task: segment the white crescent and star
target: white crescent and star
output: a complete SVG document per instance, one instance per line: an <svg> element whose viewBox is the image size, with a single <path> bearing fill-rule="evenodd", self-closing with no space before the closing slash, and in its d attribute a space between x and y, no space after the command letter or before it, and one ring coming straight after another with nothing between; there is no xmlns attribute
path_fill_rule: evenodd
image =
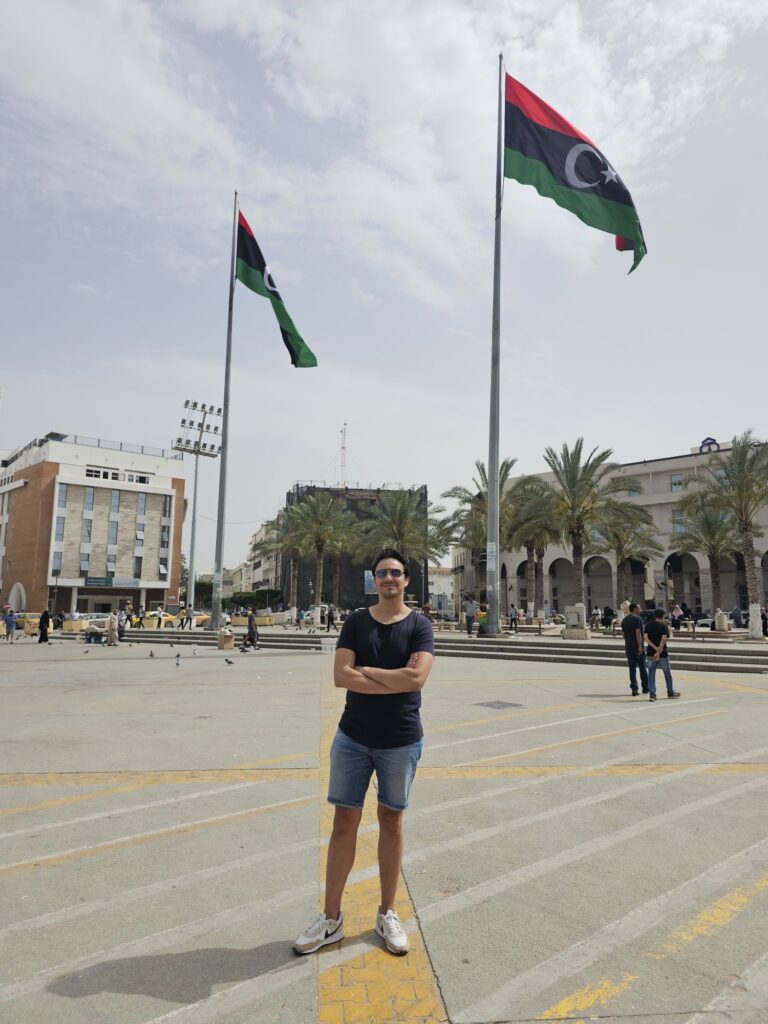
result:
<svg viewBox="0 0 768 1024"><path fill-rule="evenodd" d="M566 157L564 168L565 177L571 187L582 189L594 188L600 185L599 179L592 181L587 181L577 175L576 166L578 158L584 153L590 153L605 165L605 169L600 171L604 178L604 183L618 181L618 174L606 160L591 145L580 143L573 146L569 151Z"/></svg>
<svg viewBox="0 0 768 1024"><path fill-rule="evenodd" d="M268 265L266 263L262 274L265 287L270 291L277 293L278 290L274 281L272 278Z"/></svg>

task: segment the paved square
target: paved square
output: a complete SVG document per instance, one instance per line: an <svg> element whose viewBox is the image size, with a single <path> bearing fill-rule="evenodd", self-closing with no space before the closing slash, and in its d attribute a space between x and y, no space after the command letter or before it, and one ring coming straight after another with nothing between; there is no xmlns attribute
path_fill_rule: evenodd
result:
<svg viewBox="0 0 768 1024"><path fill-rule="evenodd" d="M331 816L324 799L328 750L344 696L331 685L332 656L262 651L246 655L184 650L177 666L174 649L124 645L115 651L56 641L48 648L23 640L13 647L0 643L0 934L2 938L0 1018L5 1024L179 1024L404 1022L629 1019L657 1024L764 1024L768 1019L768 702L768 676L675 672L682 700L651 702L630 697L625 673L602 667L439 658L423 695L426 747L406 821L406 856L398 909L412 936L409 957L391 958L373 932L377 892L375 794L371 789L345 905L347 939L313 957L296 959L289 945L317 908Z"/></svg>

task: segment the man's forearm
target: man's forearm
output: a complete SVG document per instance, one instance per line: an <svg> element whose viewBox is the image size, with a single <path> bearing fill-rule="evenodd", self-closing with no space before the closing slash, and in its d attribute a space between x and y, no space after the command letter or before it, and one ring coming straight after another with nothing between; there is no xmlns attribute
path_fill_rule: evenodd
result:
<svg viewBox="0 0 768 1024"><path fill-rule="evenodd" d="M387 695L393 691L380 683L366 676L357 668L347 667L335 675L335 686L358 693L372 695Z"/></svg>
<svg viewBox="0 0 768 1024"><path fill-rule="evenodd" d="M397 693L412 692L421 688L422 683L416 670L408 667L397 669L383 669L374 667L362 666L360 670L366 678L371 680L384 687L390 692Z"/></svg>

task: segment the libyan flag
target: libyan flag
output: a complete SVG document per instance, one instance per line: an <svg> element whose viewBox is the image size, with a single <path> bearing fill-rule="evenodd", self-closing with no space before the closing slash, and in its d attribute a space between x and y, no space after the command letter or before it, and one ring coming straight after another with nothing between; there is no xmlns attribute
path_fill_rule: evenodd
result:
<svg viewBox="0 0 768 1024"><path fill-rule="evenodd" d="M270 300L279 325L282 337L294 367L304 368L317 366L317 360L300 335L286 309L260 249L251 229L243 215L239 212L237 235L236 264L235 275L246 287Z"/></svg>
<svg viewBox="0 0 768 1024"><path fill-rule="evenodd" d="M628 189L607 159L595 145L551 107L513 78L505 75L505 122L504 175L534 187L542 196L550 198L591 226L616 235L616 249L635 251L630 273L637 267L647 251L637 212Z"/></svg>

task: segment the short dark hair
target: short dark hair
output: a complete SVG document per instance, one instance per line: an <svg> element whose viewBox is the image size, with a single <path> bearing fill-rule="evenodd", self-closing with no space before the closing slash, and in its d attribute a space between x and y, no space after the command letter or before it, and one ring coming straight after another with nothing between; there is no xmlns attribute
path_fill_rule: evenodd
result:
<svg viewBox="0 0 768 1024"><path fill-rule="evenodd" d="M663 619L665 615L664 609L660 608L656 608L654 611L654 617L657 619Z"/></svg>
<svg viewBox="0 0 768 1024"><path fill-rule="evenodd" d="M639 606L638 604L633 602L629 606L629 611L632 612L636 610L639 610Z"/></svg>
<svg viewBox="0 0 768 1024"><path fill-rule="evenodd" d="M402 564L406 576L410 577L408 562L406 558L398 551L393 548L389 547L381 550L376 556L372 565L372 571L374 574L379 563L384 560L391 559L398 561Z"/></svg>

